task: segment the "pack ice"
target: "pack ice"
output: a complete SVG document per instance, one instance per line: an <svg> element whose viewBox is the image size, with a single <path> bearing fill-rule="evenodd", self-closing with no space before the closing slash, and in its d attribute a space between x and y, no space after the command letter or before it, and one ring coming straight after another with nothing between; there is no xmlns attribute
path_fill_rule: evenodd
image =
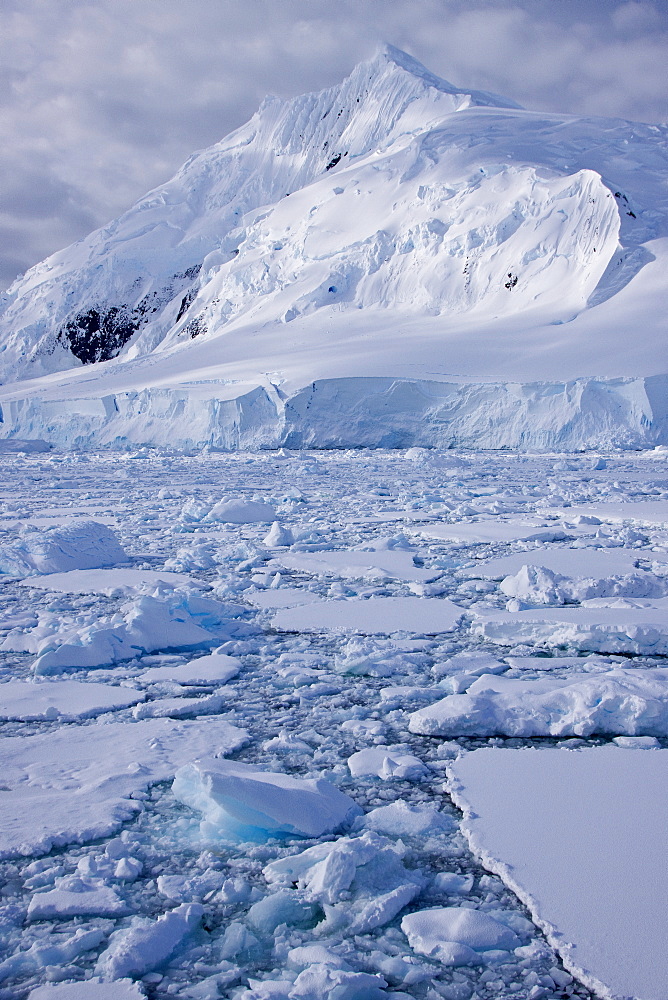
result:
<svg viewBox="0 0 668 1000"><path fill-rule="evenodd" d="M26 272L2 298L2 436L73 446L147 444L183 447L479 446L527 448L640 447L666 443L665 280L668 227L666 126L526 111L493 94L456 88L390 45L333 88L284 101L268 97L248 123L209 149L193 155L171 181L149 193L117 220Z"/></svg>

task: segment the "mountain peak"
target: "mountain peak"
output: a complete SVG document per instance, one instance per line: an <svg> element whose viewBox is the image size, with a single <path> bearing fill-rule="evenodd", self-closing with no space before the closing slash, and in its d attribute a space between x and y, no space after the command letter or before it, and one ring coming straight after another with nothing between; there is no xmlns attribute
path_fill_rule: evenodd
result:
<svg viewBox="0 0 668 1000"><path fill-rule="evenodd" d="M423 81L426 85L444 93L452 95L465 95L470 96L473 104L514 109L521 109L522 106L509 99L491 92L458 87L433 73L414 57L386 41L377 50L373 58L359 65L373 72L384 73L389 64L402 70Z"/></svg>

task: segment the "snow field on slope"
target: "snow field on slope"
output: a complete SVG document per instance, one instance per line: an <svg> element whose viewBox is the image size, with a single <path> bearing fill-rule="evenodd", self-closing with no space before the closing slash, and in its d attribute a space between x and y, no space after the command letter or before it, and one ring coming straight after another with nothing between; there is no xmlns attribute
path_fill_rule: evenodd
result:
<svg viewBox="0 0 668 1000"><path fill-rule="evenodd" d="M449 1000L588 997L513 894L470 852L444 785L446 766L460 753L489 745L610 746L609 754L649 754L666 743L666 730L649 727L666 712L662 659L645 633L624 624L648 603L661 611L661 597L638 597L640 583L655 594L666 582L668 470L658 455L536 456L410 452L174 454L160 453L1 456L0 520L9 536L47 511L89 510L109 522L123 559L108 568L0 577L0 686L16 710L0 724L3 764L1 784L0 996L49 995L63 978L131 996L128 976L151 999L172 996L250 1000L403 996ZM582 565L593 567L606 595L567 608L600 619L596 650L577 635L570 648L552 644L550 614L564 609L546 588L531 609L539 625L519 639L489 641L476 630L492 615L521 616L499 581L493 561L512 556L534 566L556 566L573 587L583 587ZM422 736L412 721L447 698L492 697L499 688L507 692L479 734L467 735L467 717L445 737ZM56 692L74 720L21 708L25 688ZM586 728L601 717L597 697L621 680L635 697L620 700L608 727ZM583 730L571 733L563 690L580 684ZM605 612L612 610L629 646L621 655L606 647ZM276 629L278 614L305 610L317 615L311 624ZM63 672L34 680L44 641ZM231 500L245 506L247 519L234 523L209 515ZM321 607L353 609L355 628L343 631ZM85 707L104 690L122 699L91 718ZM545 728L530 735L504 733L517 715ZM118 641L110 647L87 641L111 626ZM429 612L438 603L459 611L445 623ZM273 523L253 519L254 504L267 504ZM467 528L483 537L443 537L448 528ZM94 665L72 651L93 647L99 652ZM566 902L583 905L585 888L576 886ZM418 606L421 614L400 620L395 609ZM371 634L364 634L365 605L373 615ZM607 503L615 520L601 520ZM274 792L289 786L291 799Z"/></svg>
<svg viewBox="0 0 668 1000"><path fill-rule="evenodd" d="M22 438L73 448L144 445L198 449L206 444L227 449L417 446L544 449L639 448L666 443L665 296L668 220L665 126L530 112L488 93L460 91L391 46L359 66L337 87L285 101L269 97L248 124L209 149L194 154L171 181L149 193L117 220L31 269L2 297L1 426L10 448Z"/></svg>

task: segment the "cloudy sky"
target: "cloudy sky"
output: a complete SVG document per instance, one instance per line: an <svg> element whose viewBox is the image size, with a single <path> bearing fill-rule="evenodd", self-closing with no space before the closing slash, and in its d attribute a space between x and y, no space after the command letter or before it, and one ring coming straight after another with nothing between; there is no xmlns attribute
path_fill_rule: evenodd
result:
<svg viewBox="0 0 668 1000"><path fill-rule="evenodd" d="M335 84L384 40L408 51L435 72L459 86L494 90L530 108L668 122L668 2L664 0L86 0L1 0L0 35L0 289L35 262L113 218L153 186L169 178L193 150L206 147L248 119L266 93L287 97Z"/></svg>

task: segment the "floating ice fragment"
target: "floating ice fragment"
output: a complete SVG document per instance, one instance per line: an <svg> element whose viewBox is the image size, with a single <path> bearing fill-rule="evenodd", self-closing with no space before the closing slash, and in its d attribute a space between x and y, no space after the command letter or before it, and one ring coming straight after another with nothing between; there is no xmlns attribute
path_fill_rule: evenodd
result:
<svg viewBox="0 0 668 1000"><path fill-rule="evenodd" d="M28 1000L144 1000L145 994L140 985L129 979L124 978L111 982L104 982L96 978L73 982L63 982L56 984L49 983L35 988L28 996Z"/></svg>
<svg viewBox="0 0 668 1000"><path fill-rule="evenodd" d="M474 964L482 960L477 953L492 950L510 951L521 944L520 938L508 927L481 911L463 907L447 907L417 911L404 917L400 925L414 950L450 966Z"/></svg>
<svg viewBox="0 0 668 1000"><path fill-rule="evenodd" d="M115 533L105 524L89 520L43 530L24 528L17 540L7 545L0 546L0 572L18 577L23 577L39 573L50 574L73 570L110 566L127 561L128 557L122 548Z"/></svg>
<svg viewBox="0 0 668 1000"><path fill-rule="evenodd" d="M405 752L401 749L394 750L387 746L376 746L358 751L348 758L348 766L352 777L376 776L384 780L396 779L412 781L418 780L427 773L427 769L422 761L414 755Z"/></svg>
<svg viewBox="0 0 668 1000"><path fill-rule="evenodd" d="M44 636L39 644L38 657L33 666L36 675L54 675L74 667L96 667L133 658L144 653L162 649L191 649L211 646L221 639L229 637L236 627L231 618L242 610L189 592L175 591L159 598L144 595L124 606L121 613L108 620L94 620L83 626L71 626L63 631Z"/></svg>
<svg viewBox="0 0 668 1000"><path fill-rule="evenodd" d="M105 980L114 980L127 976L141 976L167 961L183 941L199 924L204 911L201 905L194 903L181 905L155 920L135 917L129 927L112 933L107 949L100 955L95 968L95 973Z"/></svg>
<svg viewBox="0 0 668 1000"><path fill-rule="evenodd" d="M472 633L498 645L507 646L523 643L552 646L564 646L596 652L629 653L640 655L668 655L668 626L665 607L656 607L661 602L655 601L654 607L628 608L622 613L618 609L607 607L575 607L522 610L515 613L493 612L476 613Z"/></svg>
<svg viewBox="0 0 668 1000"><path fill-rule="evenodd" d="M372 810L364 816L363 823L365 828L391 836L417 836L448 831L454 829L455 821L448 815L439 811L435 806L424 804L412 805L401 800L385 805Z"/></svg>
<svg viewBox="0 0 668 1000"><path fill-rule="evenodd" d="M48 852L52 846L79 843L109 835L142 807L137 798L152 783L171 779L178 768L191 759L193 753L230 752L244 744L248 734L223 720L202 718L194 722L154 719L131 723L114 722L84 726L65 726L55 731L29 736L11 736L0 739L3 763L3 782L8 788L0 791L0 857ZM131 854L130 848L123 844L124 856Z"/></svg>
<svg viewBox="0 0 668 1000"><path fill-rule="evenodd" d="M28 682L11 680L0 684L0 720L16 719L26 721L58 718L63 721L88 718L116 709L125 708L143 699L145 695L129 688L90 682L85 683L71 680L49 682Z"/></svg>
<svg viewBox="0 0 668 1000"><path fill-rule="evenodd" d="M473 681L466 694L451 695L412 714L409 723L409 731L426 735L454 736L467 735L491 736L498 735L531 737L538 736L589 736L594 733L609 733L628 736L668 734L668 671L660 668L648 669L615 668L601 673L572 673L564 678L556 678L550 673L534 680L501 676L484 675Z"/></svg>
<svg viewBox="0 0 668 1000"><path fill-rule="evenodd" d="M265 840L274 836L295 836L316 837L333 832L350 822L361 811L353 800L324 779L300 779L286 774L269 772L255 766L210 757L187 765L177 772L172 788L175 797L205 815L201 825L202 836L208 840L227 838L246 840Z"/></svg>
<svg viewBox="0 0 668 1000"><path fill-rule="evenodd" d="M239 672L241 664L237 658L215 651L213 653L191 660L184 664L175 664L150 668L139 676L139 680L145 683L154 683L169 681L184 685L193 685L222 684L236 676Z"/></svg>
<svg viewBox="0 0 668 1000"><path fill-rule="evenodd" d="M32 898L28 907L28 919L64 918L89 915L103 916L122 915L129 913L128 907L113 887L106 885L99 879L85 878L74 875L56 879L56 888L35 894Z"/></svg>
<svg viewBox="0 0 668 1000"><path fill-rule="evenodd" d="M253 904L247 914L247 919L252 928L258 932L267 935L271 935L279 925L284 924L288 926L305 927L312 926L315 922L320 911L318 907L301 899L293 892L284 890L273 893Z"/></svg>
<svg viewBox="0 0 668 1000"><path fill-rule="evenodd" d="M295 539L292 531L289 527L281 525L280 521L274 521L268 533L263 540L263 544L269 547L282 547L292 545Z"/></svg>
<svg viewBox="0 0 668 1000"><path fill-rule="evenodd" d="M163 587L200 589L206 585L190 576L165 571L143 570L127 568L106 569L78 569L60 573L52 573L42 576L29 578L21 582L21 586L31 587L65 593L82 594L98 593L108 595L115 595L120 592L129 593L139 590L159 586Z"/></svg>
<svg viewBox="0 0 668 1000"><path fill-rule="evenodd" d="M473 887L474 881L473 875L462 875L451 872L440 872L434 878L432 884L432 888L435 892L456 895L465 895L469 893Z"/></svg>
<svg viewBox="0 0 668 1000"><path fill-rule="evenodd" d="M449 791L464 814L463 829L475 854L524 901L569 970L599 996L663 998L668 977L667 918L668 868L656 858L665 858L668 823L668 752L659 748L647 753L609 745L578 750L483 748L462 756L449 767ZM516 956L530 958L524 947Z"/></svg>
<svg viewBox="0 0 668 1000"><path fill-rule="evenodd" d="M203 518L203 521L216 521L234 523L275 522L277 517L275 509L267 503L250 500L233 499L220 502L213 506Z"/></svg>
<svg viewBox="0 0 668 1000"><path fill-rule="evenodd" d="M406 631L427 635L454 631L466 610L446 599L433 599L410 597L388 597L380 598L341 600L322 600L309 605L290 608L277 612L273 620L274 628L286 631L352 631L363 634L390 634L400 631Z"/></svg>

